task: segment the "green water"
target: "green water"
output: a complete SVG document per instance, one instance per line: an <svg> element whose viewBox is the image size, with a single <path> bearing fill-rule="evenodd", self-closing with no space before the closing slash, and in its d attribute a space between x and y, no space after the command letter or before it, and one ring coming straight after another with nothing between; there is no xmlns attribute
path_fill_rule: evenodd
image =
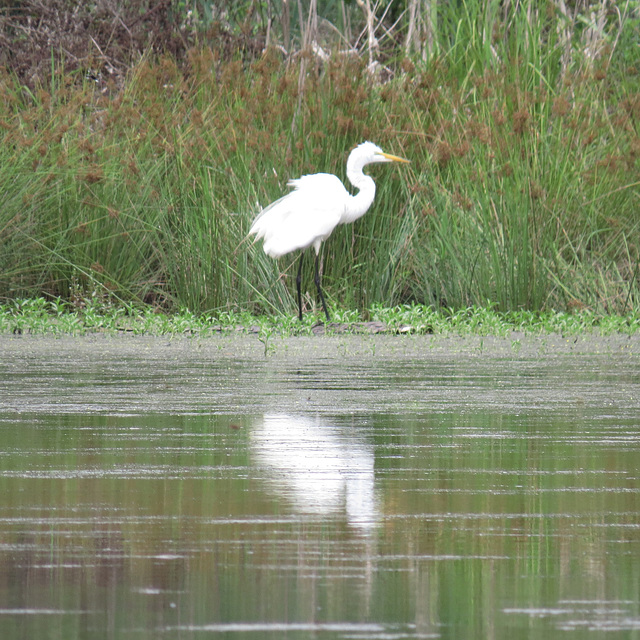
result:
<svg viewBox="0 0 640 640"><path fill-rule="evenodd" d="M446 340L427 337L301 338L275 341L267 358L257 338L170 339L98 338L0 338L0 627L2 639L79 638L280 638L303 639L640 637L640 358L637 340Z"/></svg>

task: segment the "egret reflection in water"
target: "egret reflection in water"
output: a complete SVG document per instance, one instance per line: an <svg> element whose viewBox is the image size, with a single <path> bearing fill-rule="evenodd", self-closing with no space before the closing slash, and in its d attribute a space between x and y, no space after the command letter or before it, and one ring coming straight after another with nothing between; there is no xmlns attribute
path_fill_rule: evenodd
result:
<svg viewBox="0 0 640 640"><path fill-rule="evenodd" d="M374 458L373 447L358 437L338 427L323 423L320 419L296 415L276 414L265 416L254 424L251 435L251 445L256 464L268 471L268 483L271 489L290 502L295 510L302 513L324 515L339 513L344 510L348 524L362 531L372 530L378 523L379 513L375 490Z"/></svg>

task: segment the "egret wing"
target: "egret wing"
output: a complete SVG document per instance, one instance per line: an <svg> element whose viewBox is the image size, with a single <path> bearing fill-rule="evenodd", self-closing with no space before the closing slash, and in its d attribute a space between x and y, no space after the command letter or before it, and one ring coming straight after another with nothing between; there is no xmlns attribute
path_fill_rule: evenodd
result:
<svg viewBox="0 0 640 640"><path fill-rule="evenodd" d="M251 227L250 234L255 234L257 239L264 239L264 252L273 257L277 257L298 249L304 249L313 245L317 249L322 241L326 239L341 220L349 195L341 182L336 176L329 174L314 174L290 181L289 186L293 187L293 191L265 208L258 216Z"/></svg>

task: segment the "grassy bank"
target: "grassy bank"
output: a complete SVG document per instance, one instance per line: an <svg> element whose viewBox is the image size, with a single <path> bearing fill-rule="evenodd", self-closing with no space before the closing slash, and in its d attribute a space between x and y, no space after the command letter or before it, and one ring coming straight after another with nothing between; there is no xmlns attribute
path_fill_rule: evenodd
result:
<svg viewBox="0 0 640 640"><path fill-rule="evenodd" d="M324 318L323 313L306 315L301 324L294 315L274 314L255 316L248 312L224 312L216 314L195 314L187 310L170 314L155 311L147 305L136 307L129 305L107 305L96 299L74 305L65 301L37 299L16 300L0 305L0 335L84 335L94 333L145 335L184 335L207 337L221 333L238 332L256 333L266 349L271 336L311 335ZM559 334L566 336L593 333L599 335L623 334L632 335L640 332L640 313L601 316L588 311L570 313L549 311L545 312L516 311L504 312L484 307L473 307L457 310L412 304L387 308L376 306L363 313L333 309L334 322L325 327L326 334L350 332L358 333L379 332L402 334L425 334L469 336L507 336L515 332L530 335Z"/></svg>
<svg viewBox="0 0 640 640"><path fill-rule="evenodd" d="M149 55L130 68L123 84L96 82L56 61L46 82L30 87L9 72L0 74L0 298L44 297L72 304L89 298L126 309L143 304L167 311L186 309L202 315L294 313L295 255L274 262L244 238L258 210L285 192L286 179L319 170L343 176L347 150L365 138L412 160L410 167L371 169L379 188L374 208L360 221L335 232L324 248L324 284L331 304L371 317L374 306L426 305L436 309L490 308L501 312L567 310L626 315L639 307L640 76L637 8L621 17L606 14L601 25L560 30L561 18L549 2L546 11L490 12L495 3L470 3L442 15L430 51L389 48L372 71L370 50L341 54L337 45L324 60L307 48L287 57L273 47L256 59L224 54L214 46L195 46L184 60ZM309 272L307 308L316 303Z"/></svg>

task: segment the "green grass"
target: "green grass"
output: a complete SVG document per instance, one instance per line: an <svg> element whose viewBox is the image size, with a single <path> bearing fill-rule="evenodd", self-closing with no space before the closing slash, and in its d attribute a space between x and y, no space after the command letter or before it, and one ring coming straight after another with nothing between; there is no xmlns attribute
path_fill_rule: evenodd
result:
<svg viewBox="0 0 640 640"><path fill-rule="evenodd" d="M0 334L29 335L83 335L93 333L144 335L181 335L206 337L223 333L244 332L255 333L264 344L266 354L271 336L311 335L315 325L323 320L322 313L306 315L301 324L295 316L274 314L255 316L247 312L223 312L217 315L197 315L187 310L172 314L153 311L149 306L113 305L97 298L70 303L60 300L35 299L19 299L0 305ZM360 331L364 316L384 324L386 332L399 334L507 336L514 332L530 335L556 334L573 335L595 332L601 335L620 334L632 335L640 331L640 313L601 316L589 311L575 312L537 312L525 311L503 312L485 307L472 307L456 310L413 304L387 308L376 305L364 314L351 310L332 309L334 323L327 325L326 332Z"/></svg>
<svg viewBox="0 0 640 640"><path fill-rule="evenodd" d="M251 62L204 47L192 49L186 62L148 56L131 69L123 87L107 86L103 93L81 76L56 67L47 83L31 91L6 72L0 80L0 299L40 298L69 301L97 297L125 310L149 305L155 313L188 309L199 317L218 317L223 313L263 315L294 313L295 255L273 261L245 237L259 209L285 193L288 178L317 171L333 172L342 178L349 148L370 138L389 151L412 159L411 166L371 168L379 188L372 210L355 224L336 230L324 247L324 286L332 307L355 309L367 320L379 305L461 310L484 306L501 312L580 310L599 316L637 312L639 299L640 206L640 64L627 53L638 41L637 7L622 20L612 17L597 35L602 46L597 57L584 58L585 28L579 20L569 25L552 4L530 17L537 4L525 1L520 11L504 14L495 3L467 3L439 5L431 51L425 60L405 57L401 49L385 48L380 55L392 73L384 82L369 75L364 55L347 57L336 53L323 65L307 54L285 60L275 49ZM305 275L305 309L318 311L310 270Z"/></svg>

